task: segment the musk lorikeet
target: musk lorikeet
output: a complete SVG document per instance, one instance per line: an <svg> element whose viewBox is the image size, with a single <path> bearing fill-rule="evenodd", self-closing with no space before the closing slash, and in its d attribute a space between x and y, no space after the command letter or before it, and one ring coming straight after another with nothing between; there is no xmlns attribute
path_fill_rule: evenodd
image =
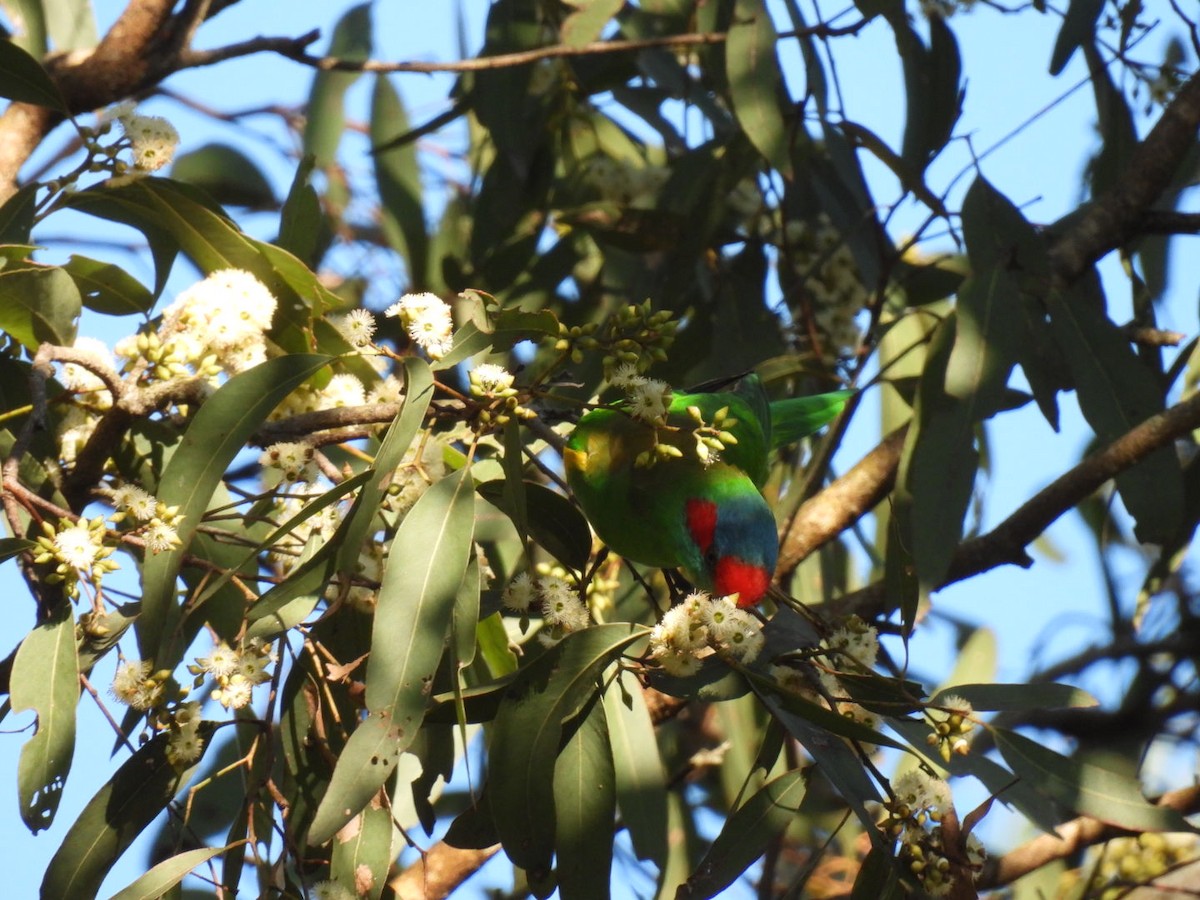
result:
<svg viewBox="0 0 1200 900"><path fill-rule="evenodd" d="M564 460L568 483L596 533L615 552L631 561L662 568L679 568L695 585L720 595L739 594L739 607L757 604L771 584L778 553L778 534L773 512L759 491L768 477L769 452L816 431L840 413L853 390L769 402L757 376L744 377L733 392L674 394L662 426L632 416L621 404L587 412L566 441ZM718 454L697 446L703 436L715 437L724 447ZM657 450L663 444L675 450Z"/></svg>

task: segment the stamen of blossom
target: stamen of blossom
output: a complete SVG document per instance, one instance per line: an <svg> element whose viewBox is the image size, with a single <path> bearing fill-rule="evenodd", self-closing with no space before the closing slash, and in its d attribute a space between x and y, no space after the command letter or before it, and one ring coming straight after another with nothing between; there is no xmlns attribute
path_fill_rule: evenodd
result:
<svg viewBox="0 0 1200 900"><path fill-rule="evenodd" d="M137 521L148 521L154 517L157 501L153 495L138 486L130 484L125 484L114 489L111 496L112 503L119 512L127 514Z"/></svg>
<svg viewBox="0 0 1200 900"><path fill-rule="evenodd" d="M512 388L514 376L501 366L488 363L484 363L473 368L469 374L471 393L476 396L493 397L506 397L515 394Z"/></svg>
<svg viewBox="0 0 1200 900"><path fill-rule="evenodd" d="M119 116L125 136L130 140L134 167L143 172L157 171L169 164L173 157L179 141L179 134L173 125L163 117L141 115L130 113Z"/></svg>
<svg viewBox="0 0 1200 900"><path fill-rule="evenodd" d="M631 386L628 395L628 411L634 418L653 424L661 424L665 421L667 409L670 403L672 394L671 388L663 381L652 379L646 379Z"/></svg>
<svg viewBox="0 0 1200 900"><path fill-rule="evenodd" d="M384 312L388 316L399 316L411 339L434 359L444 356L452 346L453 323L450 306L432 293L406 294Z"/></svg>
<svg viewBox="0 0 1200 900"><path fill-rule="evenodd" d="M365 347L370 344L376 330L376 324L373 314L365 309L357 308L341 316L331 317L330 321L339 333L353 346L357 348Z"/></svg>
<svg viewBox="0 0 1200 900"><path fill-rule="evenodd" d="M522 572L513 578L503 592L502 597L502 602L505 607L521 613L528 612L536 596L536 583L528 572Z"/></svg>

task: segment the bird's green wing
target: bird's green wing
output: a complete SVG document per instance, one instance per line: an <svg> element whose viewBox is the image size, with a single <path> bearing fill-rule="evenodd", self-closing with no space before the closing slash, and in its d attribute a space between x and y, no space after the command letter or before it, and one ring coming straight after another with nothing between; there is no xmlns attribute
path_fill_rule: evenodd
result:
<svg viewBox="0 0 1200 900"><path fill-rule="evenodd" d="M785 446L817 431L839 414L855 391L849 389L811 396L785 399L769 403L771 428L770 445L772 449Z"/></svg>

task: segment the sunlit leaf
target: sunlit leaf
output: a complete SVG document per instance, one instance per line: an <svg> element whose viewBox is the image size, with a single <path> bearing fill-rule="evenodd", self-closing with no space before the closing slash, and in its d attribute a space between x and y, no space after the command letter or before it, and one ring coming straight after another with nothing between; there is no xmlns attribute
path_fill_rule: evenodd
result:
<svg viewBox="0 0 1200 900"><path fill-rule="evenodd" d="M393 770L401 752L415 739L428 702L429 686L443 654L455 600L472 544L473 484L467 467L431 486L404 518L390 549L379 592L372 635L372 653L367 678L366 703L372 715L356 729L344 749L310 831L310 842L323 843L371 799Z"/></svg>
<svg viewBox="0 0 1200 900"><path fill-rule="evenodd" d="M63 268L74 280L81 295L83 305L94 311L118 316L148 313L153 306L155 298L151 292L119 266L73 254Z"/></svg>
<svg viewBox="0 0 1200 900"><path fill-rule="evenodd" d="M248 438L266 419L284 397L330 361L328 357L313 355L292 355L274 358L229 379L201 406L163 472L156 495L165 505L177 507L182 520L176 529L181 543L177 549L147 556L142 573L142 612L135 626L143 659L155 659L160 665L176 660L185 648L176 645L173 628L179 614L174 595L176 579L189 542L230 463L243 448Z"/></svg>
<svg viewBox="0 0 1200 900"><path fill-rule="evenodd" d="M130 844L166 807L195 771L194 765L183 771L176 770L165 758L168 735L160 734L142 746L118 768L115 774L91 799L66 834L50 862L41 885L42 896L65 900L94 900L104 879L115 862ZM212 724L203 723L200 734L206 744L212 733Z"/></svg>
<svg viewBox="0 0 1200 900"><path fill-rule="evenodd" d="M612 833L616 809L615 776L604 705L597 702L578 721L554 764L553 779L557 884L563 897L606 897L611 879L613 844L603 836Z"/></svg>
<svg viewBox="0 0 1200 900"><path fill-rule="evenodd" d="M638 858L652 861L661 867L667 856L667 802L664 770L653 725L639 683L629 672L621 672L604 693L603 699L614 767L617 802Z"/></svg>
<svg viewBox="0 0 1200 900"><path fill-rule="evenodd" d="M784 93L776 51L778 37L764 0L736 0L726 45L726 71L733 110L746 135L756 148L785 179L792 178L792 166L788 127L782 116L780 108Z"/></svg>
<svg viewBox="0 0 1200 900"><path fill-rule="evenodd" d="M0 328L22 344L32 353L44 342L68 346L73 345L82 304L80 293L73 280L63 269L54 267L7 269L0 271Z"/></svg>
<svg viewBox="0 0 1200 900"><path fill-rule="evenodd" d="M545 777L554 766L565 721L576 715L599 690L598 676L627 646L647 632L642 626L614 622L570 634L536 660L522 669L503 699L493 726L488 763L489 800L498 834L511 861L531 873L543 876L549 869L554 850L556 830L552 779Z"/></svg>
<svg viewBox="0 0 1200 900"><path fill-rule="evenodd" d="M56 84L37 60L11 40L0 40L0 97L49 108L61 113L68 111L63 97Z"/></svg>
<svg viewBox="0 0 1200 900"><path fill-rule="evenodd" d="M684 888L688 897L707 898L716 896L735 881L767 848L770 842L796 817L807 788L808 773L801 768L784 773L771 781L739 807L726 821L722 829Z"/></svg>
<svg viewBox="0 0 1200 900"><path fill-rule="evenodd" d="M76 712L80 689L74 618L69 604L64 602L54 617L30 631L17 650L10 681L11 702L14 713L31 708L37 712L37 732L22 746L17 777L20 813L27 827L35 834L51 825L60 802L75 748Z"/></svg>
<svg viewBox="0 0 1200 900"><path fill-rule="evenodd" d="M591 551L591 532L581 512L562 495L536 482L524 482L524 495L530 537L548 552L566 566L576 571L584 571ZM501 480L482 483L478 489L481 496L515 520L521 510L512 506L512 490Z"/></svg>
<svg viewBox="0 0 1200 900"><path fill-rule="evenodd" d="M995 729L993 733L998 749L1015 773L1028 780L1040 791L1070 809L1116 827L1138 832L1147 831L1183 832L1195 830L1175 809L1146 802L1138 782L1110 770L1062 755L1038 742L1006 729Z"/></svg>
<svg viewBox="0 0 1200 900"><path fill-rule="evenodd" d="M163 860L133 882L113 895L111 900L157 900L165 895L167 891L177 885L195 868L231 848L225 847L210 848L206 847L183 852Z"/></svg>
<svg viewBox="0 0 1200 900"><path fill-rule="evenodd" d="M409 291L419 291L428 289L429 238L426 225L421 181L415 145L409 144L384 150L376 149L373 158L381 203L381 221L385 235L393 248L403 256L407 270ZM386 76L381 74L375 80L372 101L370 132L372 145L377 148L387 146L399 135L409 131L407 112L398 94Z"/></svg>
<svg viewBox="0 0 1200 900"><path fill-rule="evenodd" d="M356 896L377 899L382 895L389 868L396 855L392 852L393 819L391 810L382 803L370 803L341 830L334 839L330 875L340 884L354 887Z"/></svg>
<svg viewBox="0 0 1200 900"><path fill-rule="evenodd" d="M314 155L318 167L326 167L334 162L345 124L345 117L343 105L345 93L361 74L353 71L320 71L315 75L307 106L307 115L304 133L304 153ZM370 4L362 3L347 10L335 25L329 47L328 55L351 61L362 61L370 57L372 44Z"/></svg>

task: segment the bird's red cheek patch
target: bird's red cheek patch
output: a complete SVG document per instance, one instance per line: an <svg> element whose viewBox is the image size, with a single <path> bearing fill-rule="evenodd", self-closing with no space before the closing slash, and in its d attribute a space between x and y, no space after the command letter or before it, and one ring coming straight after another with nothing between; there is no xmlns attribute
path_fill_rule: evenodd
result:
<svg viewBox="0 0 1200 900"><path fill-rule="evenodd" d="M718 513L716 504L710 501L695 499L689 499L686 504L687 529L702 553L706 554L714 539Z"/></svg>
<svg viewBox="0 0 1200 900"><path fill-rule="evenodd" d="M743 608L755 605L766 592L770 583L770 575L765 569L728 556L718 560L714 575L714 588L719 595L725 596L735 593L739 594L737 602L738 607Z"/></svg>

